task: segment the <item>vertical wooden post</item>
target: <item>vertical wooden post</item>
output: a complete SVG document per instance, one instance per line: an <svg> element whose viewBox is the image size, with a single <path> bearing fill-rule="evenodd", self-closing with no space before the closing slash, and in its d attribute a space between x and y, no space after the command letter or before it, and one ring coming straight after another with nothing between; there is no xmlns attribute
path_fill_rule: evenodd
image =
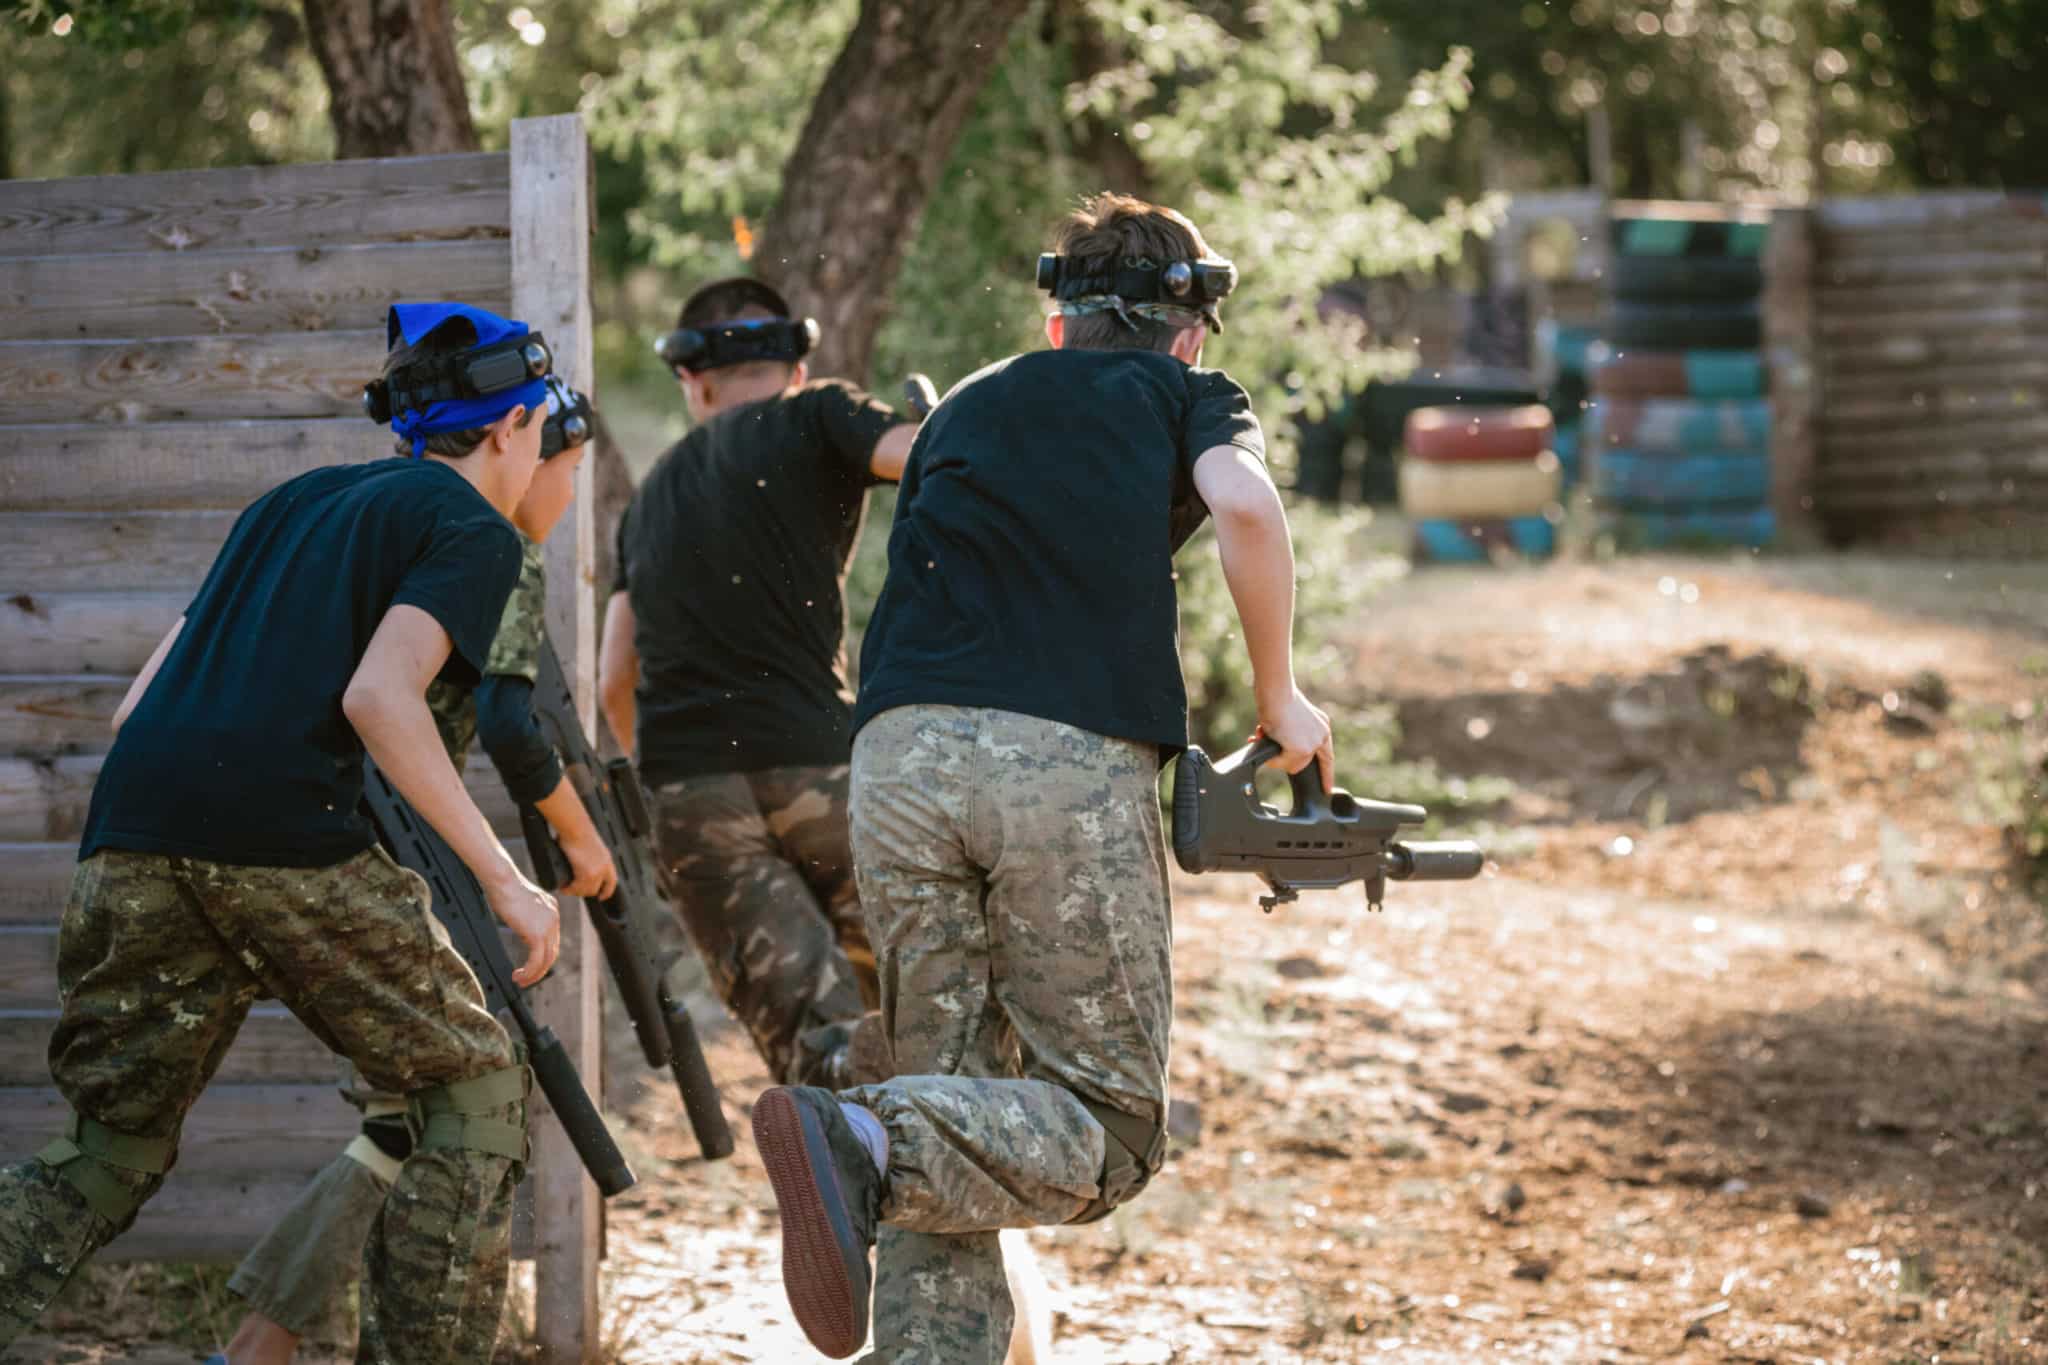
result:
<svg viewBox="0 0 2048 1365"><path fill-rule="evenodd" d="M580 116L566 115L514 121L510 132L513 315L545 335L564 379L587 393L594 389L589 271L592 200L588 143ZM536 1122L534 1129L536 1338L549 1365L582 1365L593 1360L600 1336L598 1274L602 1237L603 1202L557 1122ZM587 732L595 733L595 613L592 585L591 461L587 456L577 471L574 503L547 541L547 622ZM556 968L536 994L538 1016L557 1033L593 1095L599 1093L601 1048L599 994L601 958L588 917L574 900L563 896L561 950Z"/></svg>
<svg viewBox="0 0 2048 1365"><path fill-rule="evenodd" d="M1797 548L1811 543L1817 529L1814 496L1821 402L1815 284L1819 274L1818 241L1812 209L1786 206L1773 211L1764 259L1763 337L1772 403L1772 507L1778 523L1778 544Z"/></svg>

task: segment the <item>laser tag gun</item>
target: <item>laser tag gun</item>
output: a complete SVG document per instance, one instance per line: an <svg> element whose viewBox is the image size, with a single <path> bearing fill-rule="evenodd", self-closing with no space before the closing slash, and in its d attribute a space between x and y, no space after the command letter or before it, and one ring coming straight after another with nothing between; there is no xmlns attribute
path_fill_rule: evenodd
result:
<svg viewBox="0 0 2048 1365"><path fill-rule="evenodd" d="M366 754L364 762L364 808L383 846L399 864L421 875L431 888L433 911L447 929L454 948L473 966L492 1012L508 1011L525 1042L534 1077L600 1192L609 1198L637 1182L555 1032L534 1018L522 990L513 980L513 967L500 936L500 924L476 878L442 837L425 822Z"/></svg>
<svg viewBox="0 0 2048 1365"><path fill-rule="evenodd" d="M1299 890L1331 888L1362 880L1369 910L1380 910L1387 880L1456 880L1476 877L1484 864L1484 853L1471 841L1403 842L1394 837L1402 826L1420 824L1427 816L1423 807L1355 798L1341 788L1325 794L1314 761L1290 777L1293 809L1284 814L1259 799L1253 782L1258 767L1283 752L1279 744L1263 735L1244 748L1213 763L1200 747L1190 746L1176 764L1172 816L1174 852L1179 865L1188 872L1241 871L1258 875L1273 893L1259 899L1264 912L1297 899Z"/></svg>
<svg viewBox="0 0 2048 1365"><path fill-rule="evenodd" d="M714 1161L731 1155L735 1145L688 1009L672 997L645 942L642 926L668 911L658 884L650 843L651 819L637 774L628 758L602 760L590 745L551 639L543 635L532 701L535 714L563 764L564 771L612 857L619 881L613 895L605 900L583 900L648 1066L671 1070L703 1158ZM572 880L572 867L539 809L522 805L519 816L538 884L552 892Z"/></svg>

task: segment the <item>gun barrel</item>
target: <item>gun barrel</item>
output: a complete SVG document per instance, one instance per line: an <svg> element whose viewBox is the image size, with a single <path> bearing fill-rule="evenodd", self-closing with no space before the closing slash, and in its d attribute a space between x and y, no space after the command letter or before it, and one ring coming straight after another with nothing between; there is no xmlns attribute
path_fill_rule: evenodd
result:
<svg viewBox="0 0 2048 1365"><path fill-rule="evenodd" d="M1396 880L1462 880L1478 876L1484 865L1485 857L1482 850L1472 841L1437 841L1433 842L1395 842L1388 846L1388 875Z"/></svg>
<svg viewBox="0 0 2048 1365"><path fill-rule="evenodd" d="M720 1098L687 1009L662 992L662 1011L668 1031L670 1065L702 1156L708 1161L726 1158L734 1152L734 1141L722 1109Z"/></svg>
<svg viewBox="0 0 2048 1365"><path fill-rule="evenodd" d="M563 1127L579 1157L603 1195L609 1198L633 1186L637 1180L615 1143L581 1081L563 1045L551 1028L541 1025L529 1033L529 1061L538 1084Z"/></svg>

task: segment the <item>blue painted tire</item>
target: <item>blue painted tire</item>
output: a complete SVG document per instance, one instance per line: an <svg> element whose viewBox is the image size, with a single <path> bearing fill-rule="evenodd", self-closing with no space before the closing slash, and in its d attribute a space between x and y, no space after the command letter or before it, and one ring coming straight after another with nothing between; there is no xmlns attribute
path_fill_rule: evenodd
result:
<svg viewBox="0 0 2048 1365"><path fill-rule="evenodd" d="M1760 258L1767 241L1768 222L1716 222L1679 219L1619 216L1612 219L1612 241L1617 252L1644 256Z"/></svg>
<svg viewBox="0 0 2048 1365"><path fill-rule="evenodd" d="M1769 452L1772 432L1772 406L1768 399L1729 400L1601 398L1590 405L1585 418L1589 450L1623 449L1675 453L1702 453L1720 451Z"/></svg>
<svg viewBox="0 0 2048 1365"><path fill-rule="evenodd" d="M1547 558L1555 552L1555 526L1544 516L1532 516L1497 520L1420 519L1412 523L1413 557L1418 563L1489 563L1492 547L1501 545L1531 559Z"/></svg>
<svg viewBox="0 0 2048 1365"><path fill-rule="evenodd" d="M1705 547L1743 547L1760 548L1769 544L1775 534L1775 520L1770 508L1760 507L1745 509L1705 509L1677 512L1634 512L1605 508L1599 518L1599 529L1628 547L1654 548Z"/></svg>
<svg viewBox="0 0 2048 1365"><path fill-rule="evenodd" d="M1680 454L1624 449L1601 449L1591 461L1591 487L1595 497L1605 503L1631 507L1678 509L1756 505L1769 500L1771 475L1769 455L1751 451L1716 451Z"/></svg>

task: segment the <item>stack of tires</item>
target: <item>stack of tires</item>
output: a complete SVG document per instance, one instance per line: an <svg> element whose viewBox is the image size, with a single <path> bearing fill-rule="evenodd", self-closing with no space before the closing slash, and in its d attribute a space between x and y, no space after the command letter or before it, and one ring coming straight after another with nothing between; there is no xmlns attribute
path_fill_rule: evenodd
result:
<svg viewBox="0 0 2048 1365"><path fill-rule="evenodd" d="M1609 306L1602 339L1590 362L1593 400L1588 413L1589 480L1601 529L1627 546L1762 546L1773 538L1770 454L1771 413L1761 352L1762 253L1767 223L1620 216L1614 223L1616 250L1609 269Z"/></svg>
<svg viewBox="0 0 2048 1365"><path fill-rule="evenodd" d="M1531 559L1548 557L1554 551L1557 520L1561 519L1562 470L1554 449L1555 427L1549 408L1534 404L1514 407L1467 405L1419 408L1408 414L1398 477L1399 502L1411 525L1413 558L1420 562L1485 562L1510 552Z"/></svg>
<svg viewBox="0 0 2048 1365"><path fill-rule="evenodd" d="M1582 429L1589 392L1590 362L1599 338L1598 326L1564 323L1548 317L1536 325L1536 367L1543 380L1545 401L1555 420L1554 452L1560 463L1565 489L1577 485L1583 474Z"/></svg>

